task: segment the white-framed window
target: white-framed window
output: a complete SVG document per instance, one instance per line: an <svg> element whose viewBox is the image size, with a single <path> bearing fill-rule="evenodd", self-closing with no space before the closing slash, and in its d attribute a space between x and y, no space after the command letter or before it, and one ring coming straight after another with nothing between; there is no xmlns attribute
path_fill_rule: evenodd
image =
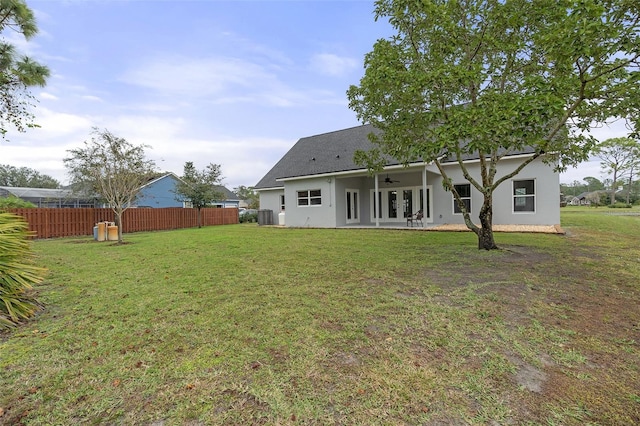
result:
<svg viewBox="0 0 640 426"><path fill-rule="evenodd" d="M455 184L454 187L458 193L462 201L463 202L468 213L471 213L471 184ZM453 203L453 210L454 214L462 214L462 211L459 206L457 201L452 193Z"/></svg>
<svg viewBox="0 0 640 426"><path fill-rule="evenodd" d="M285 195L283 194L279 196L280 204L280 210L283 211L285 210Z"/></svg>
<svg viewBox="0 0 640 426"><path fill-rule="evenodd" d="M535 179L527 179L525 180L516 180L512 181L513 187L513 212L516 213L522 212L529 213L535 213Z"/></svg>
<svg viewBox="0 0 640 426"><path fill-rule="evenodd" d="M322 198L320 189L309 190L297 191L297 206L318 206L322 204Z"/></svg>

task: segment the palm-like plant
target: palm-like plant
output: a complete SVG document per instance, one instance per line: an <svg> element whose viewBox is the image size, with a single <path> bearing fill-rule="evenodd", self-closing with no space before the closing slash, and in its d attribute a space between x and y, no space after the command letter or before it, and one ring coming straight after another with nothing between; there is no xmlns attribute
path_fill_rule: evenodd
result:
<svg viewBox="0 0 640 426"><path fill-rule="evenodd" d="M4 212L0 212L0 329L13 327L21 321L32 317L41 306L34 296L31 291L33 285L42 282L46 270L35 265L32 261L32 252L27 238L29 234L27 223L19 216Z"/></svg>

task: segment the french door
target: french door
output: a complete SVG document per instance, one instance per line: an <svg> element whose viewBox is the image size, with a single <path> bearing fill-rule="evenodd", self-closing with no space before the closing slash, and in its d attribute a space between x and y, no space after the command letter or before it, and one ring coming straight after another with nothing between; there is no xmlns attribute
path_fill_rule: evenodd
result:
<svg viewBox="0 0 640 426"><path fill-rule="evenodd" d="M406 218L414 214L419 210L423 210L424 217L430 222L431 214L431 186L427 186L426 207L423 201L423 191L421 187L380 189L377 195L377 209L374 209L374 190L371 190L370 202L370 209L372 221L378 218L385 222L405 222Z"/></svg>
<svg viewBox="0 0 640 426"><path fill-rule="evenodd" d="M355 189L346 189L346 222L349 224L360 223L359 206L360 203L359 190Z"/></svg>

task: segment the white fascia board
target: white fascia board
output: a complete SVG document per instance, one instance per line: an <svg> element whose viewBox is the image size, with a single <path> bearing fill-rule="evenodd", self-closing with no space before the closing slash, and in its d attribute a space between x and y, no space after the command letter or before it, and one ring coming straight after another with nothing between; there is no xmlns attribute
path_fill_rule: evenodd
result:
<svg viewBox="0 0 640 426"><path fill-rule="evenodd" d="M313 178L318 178L339 176L352 175L358 175L367 173L366 168L361 170L348 171L338 172L332 172L317 174L300 176L283 178L277 178L276 181L279 182L283 182L301 180Z"/></svg>
<svg viewBox="0 0 640 426"><path fill-rule="evenodd" d="M317 174L282 178L277 178L276 182L283 182L301 180L313 178L333 177L344 176L349 176L368 175L369 173L367 169L358 169L354 170L337 172L330 172ZM434 162L414 162L407 166L401 164L386 166L378 173L382 173L386 171L393 171L410 169L416 167L426 167L433 166ZM500 161L507 159L520 159L530 157L534 154L531 153L526 154L519 154L502 157ZM459 166L458 161L451 161L453 162L441 163L442 167L449 166ZM464 160L463 163L468 164L479 163L481 159L472 159L468 160ZM437 168L429 168L428 170L433 173L440 174ZM274 189L281 189L281 187L271 188Z"/></svg>
<svg viewBox="0 0 640 426"><path fill-rule="evenodd" d="M255 192L268 191L283 190L284 188L283 186L279 186L280 187L257 188L254 188Z"/></svg>
<svg viewBox="0 0 640 426"><path fill-rule="evenodd" d="M338 172L330 172L317 174L283 178L277 178L276 182L282 182L308 179L313 178L333 177L344 176L359 176L368 175L369 173L368 169L357 169L355 170L346 171ZM376 173L381 173L385 171L396 170L408 169L419 166L421 167L427 165L427 163L422 162L418 163L412 163L406 167L403 165L397 165L385 166L381 171Z"/></svg>
<svg viewBox="0 0 640 426"><path fill-rule="evenodd" d="M509 159L521 159L530 157L534 155L533 153L529 153L525 154L518 154L514 155L504 156L499 160L497 161L501 161ZM452 162L441 163L442 167L449 166L459 166L458 162L456 161L450 161ZM473 159L465 160L462 162L465 164L470 164L479 163L480 159L478 157L477 159ZM490 157L486 157L486 159L490 159Z"/></svg>

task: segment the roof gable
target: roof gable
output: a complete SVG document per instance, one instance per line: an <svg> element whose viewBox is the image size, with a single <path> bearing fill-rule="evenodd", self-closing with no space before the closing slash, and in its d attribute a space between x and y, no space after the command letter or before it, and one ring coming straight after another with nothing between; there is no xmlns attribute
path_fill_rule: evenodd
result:
<svg viewBox="0 0 640 426"><path fill-rule="evenodd" d="M374 148L367 135L381 132L369 124L342 130L301 138L282 158L258 183L254 188L262 188L279 187L283 185L277 179L355 170L361 170L362 166L355 164L353 160L355 152L359 150L369 150Z"/></svg>

